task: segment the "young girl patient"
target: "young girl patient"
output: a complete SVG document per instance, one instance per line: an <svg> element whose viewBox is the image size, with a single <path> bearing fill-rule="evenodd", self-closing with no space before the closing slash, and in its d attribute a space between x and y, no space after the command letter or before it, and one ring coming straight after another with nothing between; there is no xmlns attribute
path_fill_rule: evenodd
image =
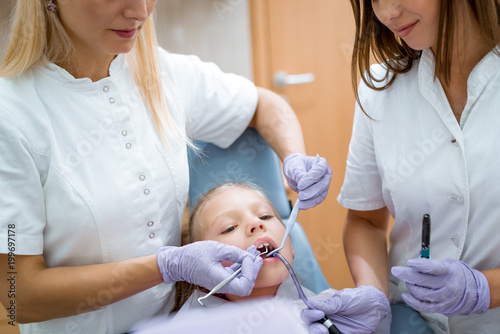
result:
<svg viewBox="0 0 500 334"><path fill-rule="evenodd" d="M285 227L270 200L254 185L247 183L234 183L230 182L217 186L204 195L193 210L189 222L189 243L204 240L212 240L239 247L246 250L252 245L256 247L258 252L270 251L280 246L285 232ZM203 300L203 306L198 303L198 298L205 296L209 292L205 289L183 282L177 282L177 302L176 310L180 308L176 316L185 316L187 311L195 309L216 307L227 303L257 298L267 297L268 301L280 303L290 309L291 314L299 320L302 309L308 308L302 301L285 265L277 257L266 257L262 254L263 264L256 279L255 285L250 295L243 297L227 294L214 294ZM372 307L371 303L353 307L350 300L337 300L330 298L335 295L342 298L334 289L328 289L317 295L302 286L303 291L312 304L319 301L315 299L327 299L334 300L335 305L330 305L335 311L332 320L342 333L352 333L389 333L390 314L377 329L363 325L364 314ZM279 253L291 264L295 253L288 238ZM374 302L378 297L364 290L359 290L368 295L364 298ZM321 326L315 333L328 333L326 327ZM319 318L324 316L324 312L316 310L322 314ZM356 330L349 330L356 324ZM357 294L352 294L354 298L359 298Z"/></svg>
<svg viewBox="0 0 500 334"><path fill-rule="evenodd" d="M212 189L201 198L192 212L189 223L189 242L205 240L212 240L238 247L245 250L254 245L260 253L278 248L281 244L285 232L285 228L275 208L268 198L254 185L247 183L231 183L223 184ZM263 264L255 283L254 288L250 295L243 297L227 294L215 294L203 300L203 304L208 307L212 307L226 303L261 297L274 297L287 300L299 300L299 295L284 264L276 257L266 257L262 254ZM203 307L198 303L197 298L207 295L208 290L184 283L179 285L177 302L178 307L182 306L178 314L190 309ZM294 253L289 238L279 253L292 265ZM315 294L303 287L306 296L311 297ZM299 307L306 307L303 303Z"/></svg>

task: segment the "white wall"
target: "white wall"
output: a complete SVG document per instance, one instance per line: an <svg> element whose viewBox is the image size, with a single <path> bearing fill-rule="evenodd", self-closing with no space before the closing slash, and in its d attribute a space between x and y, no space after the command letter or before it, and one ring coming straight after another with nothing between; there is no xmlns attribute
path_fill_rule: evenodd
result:
<svg viewBox="0 0 500 334"><path fill-rule="evenodd" d="M250 26L248 0L159 0L157 7L157 31L160 44L169 51L188 54L196 54L203 60L216 62L224 71L240 74L252 79L252 58Z"/></svg>
<svg viewBox="0 0 500 334"><path fill-rule="evenodd" d="M198 55L202 60L215 62L223 71L236 73L252 79L252 58L248 0L158 0L156 11L157 31L160 45L172 52ZM0 0L0 59L2 58L6 47L7 31L7 16L10 12L11 7L15 0Z"/></svg>

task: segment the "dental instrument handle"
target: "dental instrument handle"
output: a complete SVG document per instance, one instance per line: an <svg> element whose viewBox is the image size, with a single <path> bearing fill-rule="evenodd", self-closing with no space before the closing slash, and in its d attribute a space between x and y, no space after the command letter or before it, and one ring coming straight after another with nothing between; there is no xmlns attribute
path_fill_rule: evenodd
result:
<svg viewBox="0 0 500 334"><path fill-rule="evenodd" d="M216 292L226 285L232 280L239 274L241 273L242 269L242 267L238 269L233 273L214 287L209 293L202 297L198 298L198 302L203 306L202 300L207 298L209 297ZM259 256L260 256L267 253L268 251L267 245L265 251L260 253Z"/></svg>
<svg viewBox="0 0 500 334"><path fill-rule="evenodd" d="M300 297L307 307L312 309L311 305L310 305L308 300L304 293L300 284L293 270L293 269L286 259L279 253L277 253L273 254L274 257L278 257L283 263L286 267L290 273L290 275L295 285Z"/></svg>
<svg viewBox="0 0 500 334"><path fill-rule="evenodd" d="M300 199L297 199L297 200L293 208L288 220L284 236L281 245L277 248L267 254L266 257L268 257L272 256L283 248L287 238L289 234L295 223L297 216L298 216Z"/></svg>
<svg viewBox="0 0 500 334"><path fill-rule="evenodd" d="M288 270L293 281L296 287L300 297L304 303L309 309L313 309L310 304L309 301L305 295L296 275L293 269L286 259L279 253L276 253L272 256L277 257L281 260ZM334 325L332 321L325 316L321 319L315 322L323 324L328 329L329 333L334 334L342 334L338 328Z"/></svg>
<svg viewBox="0 0 500 334"><path fill-rule="evenodd" d="M322 324L326 327L327 327L329 333L332 334L342 334L339 329L335 326L331 320L325 316L321 319L315 322L317 322Z"/></svg>
<svg viewBox="0 0 500 334"><path fill-rule="evenodd" d="M266 257L268 257L272 256L283 248L286 241L296 221L297 215L298 217L300 200L298 197L297 199L292 210L287 222L285 233L282 242L280 246L267 254ZM318 162L320 158L319 154L317 154L313 163L314 166Z"/></svg>
<svg viewBox="0 0 500 334"><path fill-rule="evenodd" d="M241 273L242 269L242 267L239 268L239 269L215 286L209 293L202 297L198 298L198 302L203 306L202 300L207 298L211 296L211 295L215 293L219 290L226 285L239 274Z"/></svg>
<svg viewBox="0 0 500 334"><path fill-rule="evenodd" d="M422 228L422 242L421 249L419 254L419 258L430 258L430 233L431 223L430 216L429 214L425 214L423 215Z"/></svg>

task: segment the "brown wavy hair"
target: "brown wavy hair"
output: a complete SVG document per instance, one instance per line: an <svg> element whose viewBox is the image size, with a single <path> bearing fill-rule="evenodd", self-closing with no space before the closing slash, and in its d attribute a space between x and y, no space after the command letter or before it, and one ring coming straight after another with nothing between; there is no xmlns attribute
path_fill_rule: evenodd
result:
<svg viewBox="0 0 500 334"><path fill-rule="evenodd" d="M377 19L372 6L372 0L350 0L354 16L356 28L353 55L352 53L351 73L353 89L355 93L357 102L361 105L358 92L358 74L368 87L375 90L385 90L393 84L398 74L407 73L412 67L414 62L420 58L421 51L413 49ZM444 79L445 83L449 83L454 44L454 36L457 31L457 18L464 12L471 11L478 24L484 42L492 49L500 44L500 0L435 0L440 2L440 15L437 40L434 50L435 60L435 74ZM383 78L376 78L370 71L370 65L373 59L378 63L383 63L388 70ZM375 84L387 81L383 86ZM466 25L470 25L470 22L466 21ZM500 55L497 49L496 54Z"/></svg>

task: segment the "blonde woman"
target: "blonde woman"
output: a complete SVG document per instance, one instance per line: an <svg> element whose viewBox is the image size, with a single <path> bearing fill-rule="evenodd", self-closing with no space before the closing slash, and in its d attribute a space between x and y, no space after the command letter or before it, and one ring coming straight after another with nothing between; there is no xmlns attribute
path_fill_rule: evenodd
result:
<svg viewBox="0 0 500 334"><path fill-rule="evenodd" d="M238 248L208 241L180 248L180 226L188 189L187 147L191 138L212 142L223 147L230 145L248 126L256 127L284 161L285 174L308 206L318 204L326 195L331 173L325 160L311 169L312 157L305 156L300 126L291 109L277 96L236 75L224 74L215 66L191 57L171 54L156 46L152 15L156 0L17 0L10 41L0 69L0 200L0 230L1 300L20 327L22 333L123 333L139 320L170 311L174 303L174 282L184 280L210 289L228 275L229 268L224 268L219 261L228 260L242 264L243 273L227 286L225 292L243 296L251 292L262 262L261 258ZM13 284L16 293L8 294Z"/></svg>

